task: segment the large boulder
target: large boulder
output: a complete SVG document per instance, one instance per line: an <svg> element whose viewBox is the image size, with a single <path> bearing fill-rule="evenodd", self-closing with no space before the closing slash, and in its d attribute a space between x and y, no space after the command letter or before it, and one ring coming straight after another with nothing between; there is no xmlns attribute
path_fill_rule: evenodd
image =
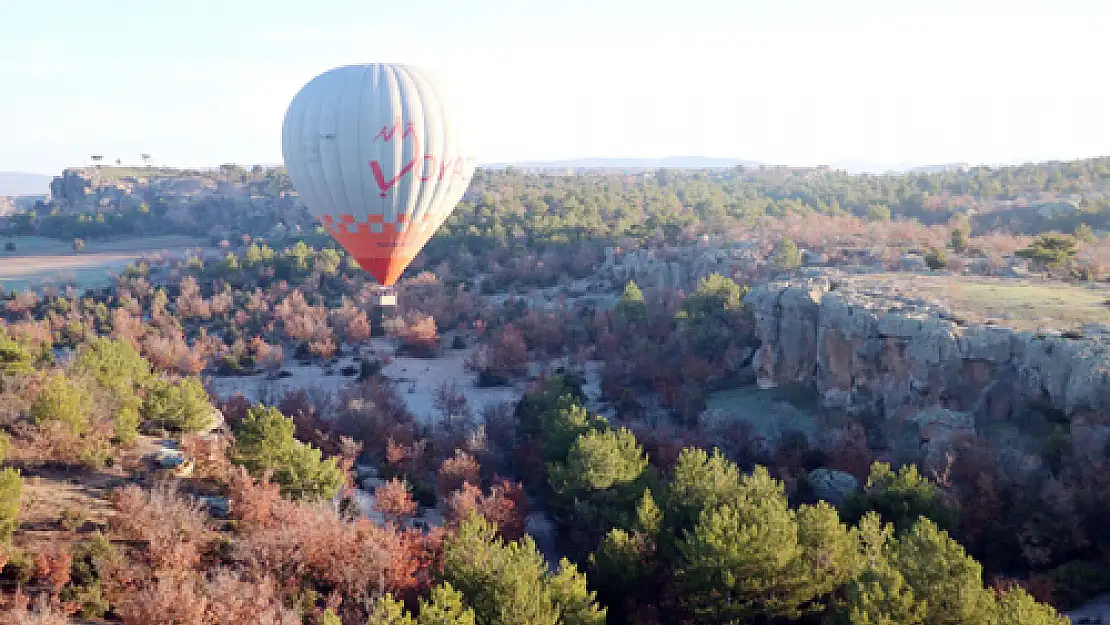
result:
<svg viewBox="0 0 1110 625"><path fill-rule="evenodd" d="M850 494L856 492L860 486L858 480L852 475L842 471L824 468L813 469L808 473L807 480L815 496L834 505L841 505Z"/></svg>

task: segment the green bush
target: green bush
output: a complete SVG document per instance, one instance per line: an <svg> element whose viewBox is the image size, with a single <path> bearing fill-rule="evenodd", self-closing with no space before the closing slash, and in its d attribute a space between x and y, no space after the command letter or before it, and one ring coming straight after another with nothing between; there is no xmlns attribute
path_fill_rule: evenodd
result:
<svg viewBox="0 0 1110 625"><path fill-rule="evenodd" d="M935 271L945 269L947 266L949 261L947 253L945 250L938 248L930 248L925 257L926 266L931 270Z"/></svg>
<svg viewBox="0 0 1110 625"><path fill-rule="evenodd" d="M147 391L142 410L142 416L151 424L178 432L199 432L210 426L214 410L209 397L200 380L195 378L186 378L177 383L164 379L157 379Z"/></svg>
<svg viewBox="0 0 1110 625"><path fill-rule="evenodd" d="M30 413L35 422L60 421L75 435L85 434L89 426L89 416L93 409L93 402L84 384L61 373L54 373L47 378L39 394L31 405Z"/></svg>
<svg viewBox="0 0 1110 625"><path fill-rule="evenodd" d="M293 420L274 408L259 405L250 409L246 417L236 430L236 451L232 460L257 476L269 470L285 494L299 499L324 500L334 498L343 482L343 475L335 458L322 459L321 451L295 439Z"/></svg>
<svg viewBox="0 0 1110 625"><path fill-rule="evenodd" d="M8 544L12 535L19 525L19 516L21 504L22 480L19 471L13 468L0 469L0 545Z"/></svg>

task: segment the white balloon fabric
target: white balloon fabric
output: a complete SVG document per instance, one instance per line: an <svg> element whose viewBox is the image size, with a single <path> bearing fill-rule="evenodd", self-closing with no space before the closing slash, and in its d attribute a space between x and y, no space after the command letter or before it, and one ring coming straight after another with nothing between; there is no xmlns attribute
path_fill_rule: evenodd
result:
<svg viewBox="0 0 1110 625"><path fill-rule="evenodd" d="M283 123L282 146L285 165L300 198L335 239L382 285L392 286L419 251L442 224L464 194L474 171L475 160L467 154L442 84L421 68L397 64L367 64L336 67L309 81L292 100Z"/></svg>

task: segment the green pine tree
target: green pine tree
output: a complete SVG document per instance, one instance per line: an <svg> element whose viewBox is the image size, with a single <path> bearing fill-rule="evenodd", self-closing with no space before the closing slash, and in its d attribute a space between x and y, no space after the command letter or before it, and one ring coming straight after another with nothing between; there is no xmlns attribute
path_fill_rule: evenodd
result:
<svg viewBox="0 0 1110 625"><path fill-rule="evenodd" d="M435 586L430 593L430 600L421 600L421 607L417 621L418 625L475 625L475 612L465 604L461 593L456 590L448 583L444 582L443 584Z"/></svg>

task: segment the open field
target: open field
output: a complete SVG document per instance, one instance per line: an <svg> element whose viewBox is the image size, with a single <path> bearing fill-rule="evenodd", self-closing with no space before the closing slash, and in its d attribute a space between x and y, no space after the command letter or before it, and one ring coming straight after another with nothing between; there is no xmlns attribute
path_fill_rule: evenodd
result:
<svg viewBox="0 0 1110 625"><path fill-rule="evenodd" d="M217 251L209 247L206 239L181 236L155 236L103 241L88 241L81 252L73 252L70 243L39 237L17 237L0 239L0 284L7 290L19 290L50 284L76 283L80 289L106 285L112 275L117 274L130 263L145 256L164 254L170 257L180 257L189 252L199 249L212 256ZM15 251L3 251L3 243L11 242L16 245Z"/></svg>
<svg viewBox="0 0 1110 625"><path fill-rule="evenodd" d="M395 356L391 340L375 339L372 345L375 354L390 354L394 360L381 371L385 376L395 382L400 396L420 423L431 424L438 418L434 402L437 390L444 384L456 384L478 417L485 408L519 400L522 390L512 387L480 388L475 385L476 375L465 370L464 361L472 350L446 350L441 357L428 359ZM358 363L345 357L330 376L325 367L289 362L282 368L292 376L272 381L264 375L242 376L211 376L215 393L224 397L240 394L253 401L276 403L285 393L302 389L332 396L338 395L340 388L355 381L355 377L343 377L338 370L341 366Z"/></svg>
<svg viewBox="0 0 1110 625"><path fill-rule="evenodd" d="M966 319L970 323L983 323L990 319L999 325L1024 330L1032 330L1044 326L1065 330L1078 328L1086 324L1110 324L1110 288L1105 286L1003 279L888 273L870 275L853 276L851 282L858 286L885 286L893 294L940 302L954 314Z"/></svg>

